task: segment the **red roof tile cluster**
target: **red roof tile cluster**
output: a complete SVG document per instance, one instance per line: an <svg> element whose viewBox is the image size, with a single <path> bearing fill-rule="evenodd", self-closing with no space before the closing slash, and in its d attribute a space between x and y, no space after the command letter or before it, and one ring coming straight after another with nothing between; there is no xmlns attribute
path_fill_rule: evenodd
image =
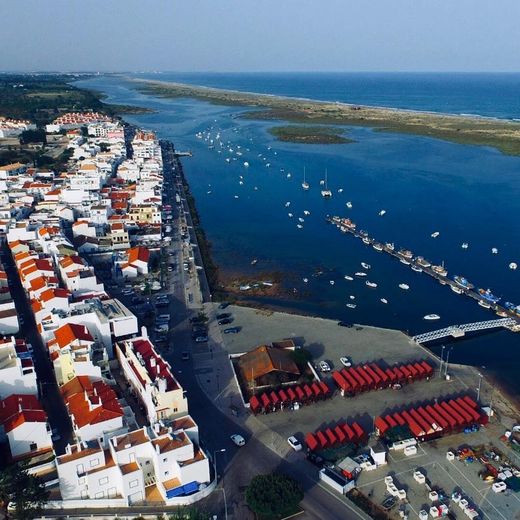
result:
<svg viewBox="0 0 520 520"><path fill-rule="evenodd" d="M14 394L0 401L0 424L2 424L6 433L11 431L26 422L47 422L47 415L36 397L32 395L24 395Z"/></svg>
<svg viewBox="0 0 520 520"><path fill-rule="evenodd" d="M70 112L60 116L54 120L54 124L83 124L99 122L107 122L111 121L111 118L103 114L96 112Z"/></svg>
<svg viewBox="0 0 520 520"><path fill-rule="evenodd" d="M123 416L124 414L116 394L112 388L102 381L96 381L92 382L88 376L78 376L63 385L60 389L70 414L74 419L75 424L80 428L90 424L96 424Z"/></svg>
<svg viewBox="0 0 520 520"><path fill-rule="evenodd" d="M128 259L128 263L132 265L137 261L141 261L147 263L149 262L150 253L148 249L144 247L139 246L131 248L127 251Z"/></svg>
<svg viewBox="0 0 520 520"><path fill-rule="evenodd" d="M94 342L94 340L90 333L88 329L85 325L67 323L54 331L55 338L61 349L71 344L76 341L85 342Z"/></svg>

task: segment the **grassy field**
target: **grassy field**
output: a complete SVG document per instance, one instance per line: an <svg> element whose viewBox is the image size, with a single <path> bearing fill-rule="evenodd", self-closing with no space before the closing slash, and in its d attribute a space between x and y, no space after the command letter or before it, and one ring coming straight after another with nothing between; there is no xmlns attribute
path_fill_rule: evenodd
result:
<svg viewBox="0 0 520 520"><path fill-rule="evenodd" d="M302 100L283 97L246 93L174 83L146 81L141 81L138 88L145 93L166 97L191 97L218 104L256 108L261 110L252 110L242 116L252 119L280 120L309 125L346 125L372 127L378 130L426 136L463 144L491 146L508 155L520 155L520 123L512 121L494 119L401 110L336 103Z"/></svg>
<svg viewBox="0 0 520 520"><path fill-rule="evenodd" d="M268 131L280 141L289 142L309 144L343 144L354 142L353 140L347 138L342 135L343 131L334 127L320 126L309 126L305 125L301 126L292 125L290 126L279 126L270 128Z"/></svg>

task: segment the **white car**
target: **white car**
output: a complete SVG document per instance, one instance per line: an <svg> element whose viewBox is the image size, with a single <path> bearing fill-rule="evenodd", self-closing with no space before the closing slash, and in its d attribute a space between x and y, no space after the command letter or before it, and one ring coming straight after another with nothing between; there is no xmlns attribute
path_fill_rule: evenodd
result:
<svg viewBox="0 0 520 520"><path fill-rule="evenodd" d="M290 436L287 440L288 443L294 451L301 451L303 447L296 437L292 436Z"/></svg>
<svg viewBox="0 0 520 520"><path fill-rule="evenodd" d="M238 446L241 447L245 445L245 440L241 435L237 434L234 434L230 437L233 443Z"/></svg>
<svg viewBox="0 0 520 520"><path fill-rule="evenodd" d="M352 365L352 363L349 357L342 357L341 356L340 361L343 365L343 366L347 367L351 367Z"/></svg>
<svg viewBox="0 0 520 520"><path fill-rule="evenodd" d="M319 366L319 367L322 372L330 372L331 370L330 366L329 365L326 361L320 361Z"/></svg>

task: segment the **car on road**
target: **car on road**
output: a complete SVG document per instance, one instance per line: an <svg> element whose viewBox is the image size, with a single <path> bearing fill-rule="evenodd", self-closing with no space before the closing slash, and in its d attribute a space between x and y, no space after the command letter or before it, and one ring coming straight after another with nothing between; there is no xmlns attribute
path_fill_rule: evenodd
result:
<svg viewBox="0 0 520 520"><path fill-rule="evenodd" d="M331 368L329 364L325 361L320 361L319 364L319 369L323 372L330 372L331 370Z"/></svg>
<svg viewBox="0 0 520 520"><path fill-rule="evenodd" d="M221 314L217 314L216 317L217 320L225 319L231 317L231 313L219 313Z"/></svg>
<svg viewBox="0 0 520 520"><path fill-rule="evenodd" d="M181 359L184 361L186 361L190 359L190 353L186 351L183 351L181 354Z"/></svg>
<svg viewBox="0 0 520 520"><path fill-rule="evenodd" d="M203 343L208 341L208 336L206 335L198 335L194 337L195 342L198 343Z"/></svg>
<svg viewBox="0 0 520 520"><path fill-rule="evenodd" d="M240 447L244 446L245 444L245 440L241 435L237 434L234 434L230 436L230 438L234 444Z"/></svg>
<svg viewBox="0 0 520 520"><path fill-rule="evenodd" d="M226 334L236 334L240 332L240 327L231 327L223 330L223 333Z"/></svg>
<svg viewBox="0 0 520 520"><path fill-rule="evenodd" d="M303 447L299 440L294 436L290 436L287 440L288 443L294 451L300 451L304 448Z"/></svg>
<svg viewBox="0 0 520 520"><path fill-rule="evenodd" d="M338 321L338 326L346 327L348 328L352 328L353 326L353 324L347 322L341 321L339 323Z"/></svg>
<svg viewBox="0 0 520 520"><path fill-rule="evenodd" d="M223 303L219 304L218 308L221 309L226 309L230 304L227 302L221 302Z"/></svg>
<svg viewBox="0 0 520 520"><path fill-rule="evenodd" d="M350 358L345 356L340 358L340 362L341 362L343 366L347 367L351 367L352 366L352 362Z"/></svg>
<svg viewBox="0 0 520 520"><path fill-rule="evenodd" d="M232 323L233 321L233 319L231 318L223 318L225 319L218 320L218 325L227 325Z"/></svg>

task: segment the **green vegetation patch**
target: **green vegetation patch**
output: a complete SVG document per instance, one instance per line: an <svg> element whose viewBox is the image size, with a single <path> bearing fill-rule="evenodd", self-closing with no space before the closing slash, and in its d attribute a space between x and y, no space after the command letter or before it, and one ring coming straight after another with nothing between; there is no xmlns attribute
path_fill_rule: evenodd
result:
<svg viewBox="0 0 520 520"><path fill-rule="evenodd" d="M343 136L343 131L338 128L323 126L292 126L281 126L269 128L269 132L280 141L297 143L312 144L339 144L352 143L354 141Z"/></svg>

